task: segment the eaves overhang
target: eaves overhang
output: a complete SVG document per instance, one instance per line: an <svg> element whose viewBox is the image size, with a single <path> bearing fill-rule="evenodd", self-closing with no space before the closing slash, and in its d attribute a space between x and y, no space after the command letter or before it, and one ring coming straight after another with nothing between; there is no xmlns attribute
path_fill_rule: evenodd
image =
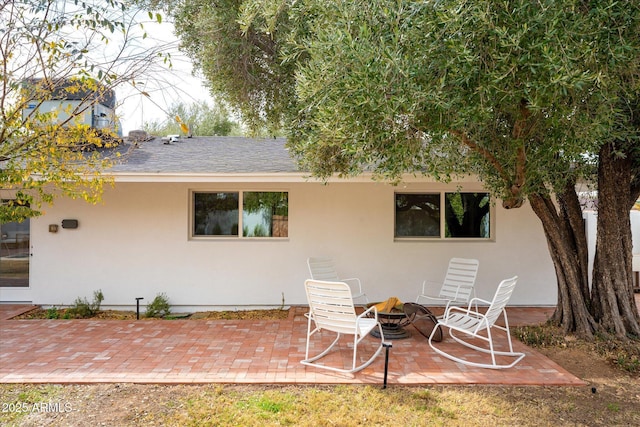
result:
<svg viewBox="0 0 640 427"><path fill-rule="evenodd" d="M296 172L258 173L170 173L164 172L160 173L138 172L117 172L104 175L111 178L116 182L127 183L322 183L370 183L374 182L390 184L429 183L439 182L428 176L412 174L404 174L400 180L394 182L378 179L373 173L367 172L351 177L342 177L337 175L326 178L315 177L308 173ZM468 175L457 177L455 183L479 183L475 177Z"/></svg>

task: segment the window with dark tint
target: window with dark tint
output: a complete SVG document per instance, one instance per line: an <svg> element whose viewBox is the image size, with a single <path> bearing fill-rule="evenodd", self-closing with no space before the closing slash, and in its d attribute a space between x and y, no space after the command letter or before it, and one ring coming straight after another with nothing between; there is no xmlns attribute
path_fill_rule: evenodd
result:
<svg viewBox="0 0 640 427"><path fill-rule="evenodd" d="M491 237L490 222L490 197L488 193L453 192L449 193L395 193L395 238L441 238L445 239L458 238L470 238L487 239Z"/></svg>
<svg viewBox="0 0 640 427"><path fill-rule="evenodd" d="M440 194L402 193L395 194L395 237L440 237Z"/></svg>
<svg viewBox="0 0 640 427"><path fill-rule="evenodd" d="M452 238L490 238L490 198L488 193L445 193L445 237Z"/></svg>
<svg viewBox="0 0 640 427"><path fill-rule="evenodd" d="M193 213L194 217L193 228L193 234L196 236L238 236L239 206L239 193L235 192L221 192L219 193L193 193L193 200L194 206Z"/></svg>

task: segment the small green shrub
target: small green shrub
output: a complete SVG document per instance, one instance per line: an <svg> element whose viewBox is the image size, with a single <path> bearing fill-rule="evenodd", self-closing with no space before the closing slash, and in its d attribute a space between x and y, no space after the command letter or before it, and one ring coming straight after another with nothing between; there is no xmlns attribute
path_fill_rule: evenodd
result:
<svg viewBox="0 0 640 427"><path fill-rule="evenodd" d="M511 328L512 335L525 344L534 347L552 347L557 346L566 347L565 337L560 328L554 326L549 323L545 324L529 326L515 327Z"/></svg>
<svg viewBox="0 0 640 427"><path fill-rule="evenodd" d="M170 314L170 306L166 294L162 293L157 294L153 301L147 305L146 313L146 317L151 318L157 318L164 317Z"/></svg>
<svg viewBox="0 0 640 427"><path fill-rule="evenodd" d="M73 306L67 310L69 317L76 318L89 318L95 316L99 312L101 303L104 299L104 296L101 290L94 291L93 300L90 304L87 299L78 297L75 301Z"/></svg>
<svg viewBox="0 0 640 427"><path fill-rule="evenodd" d="M46 318L49 319L58 319L60 318L60 314L57 308L58 307L53 306L49 308L48 307L46 314Z"/></svg>

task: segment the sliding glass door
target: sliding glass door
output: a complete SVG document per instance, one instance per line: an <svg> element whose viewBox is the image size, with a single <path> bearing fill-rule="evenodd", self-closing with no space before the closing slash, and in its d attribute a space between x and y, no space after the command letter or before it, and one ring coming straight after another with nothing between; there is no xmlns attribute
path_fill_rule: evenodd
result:
<svg viewBox="0 0 640 427"><path fill-rule="evenodd" d="M28 219L20 223L14 222L4 223L0 225L0 233L1 237L0 246L0 287L29 287L29 281L30 238L30 221Z"/></svg>

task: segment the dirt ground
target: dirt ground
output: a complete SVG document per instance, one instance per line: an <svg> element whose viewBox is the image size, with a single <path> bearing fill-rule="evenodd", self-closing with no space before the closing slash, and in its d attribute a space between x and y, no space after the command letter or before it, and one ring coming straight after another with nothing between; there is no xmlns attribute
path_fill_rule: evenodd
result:
<svg viewBox="0 0 640 427"><path fill-rule="evenodd" d="M375 408L372 418L387 405L394 405L399 401L412 401L418 393L429 393L442 404L444 400L452 400L455 409L448 422L440 422L442 413L423 419L425 423L407 420L406 425L555 425L602 426L640 426L640 375L623 371L601 356L580 345L536 349L588 383L587 387L558 387L450 386L404 387L391 385L374 399L385 401L380 405L371 403ZM279 393L297 396L316 393L328 387L294 386L261 386L181 385L106 384L102 385L69 385L65 386L45 385L0 385L0 425L38 426L43 425L77 426L84 425L110 426L141 425L185 425L184 414L192 401L201 406L213 405L211 411L216 411L213 402L200 400L204 396L214 396L208 399L228 399L227 406L240 405L231 396L271 393L274 389ZM13 418L7 410L10 402L46 400L54 401L70 410L31 411L30 415ZM268 419L257 419L255 425L332 425L327 422L290 423ZM202 422L190 412L188 425L233 425L233 422L212 421ZM358 388L338 387L331 389L337 400L342 393L356 393ZM352 421L342 421L336 425L384 425L389 423ZM466 408L465 402L479 399L487 403L479 409ZM222 316L218 313L199 317ZM254 317L260 314L243 313Z"/></svg>

